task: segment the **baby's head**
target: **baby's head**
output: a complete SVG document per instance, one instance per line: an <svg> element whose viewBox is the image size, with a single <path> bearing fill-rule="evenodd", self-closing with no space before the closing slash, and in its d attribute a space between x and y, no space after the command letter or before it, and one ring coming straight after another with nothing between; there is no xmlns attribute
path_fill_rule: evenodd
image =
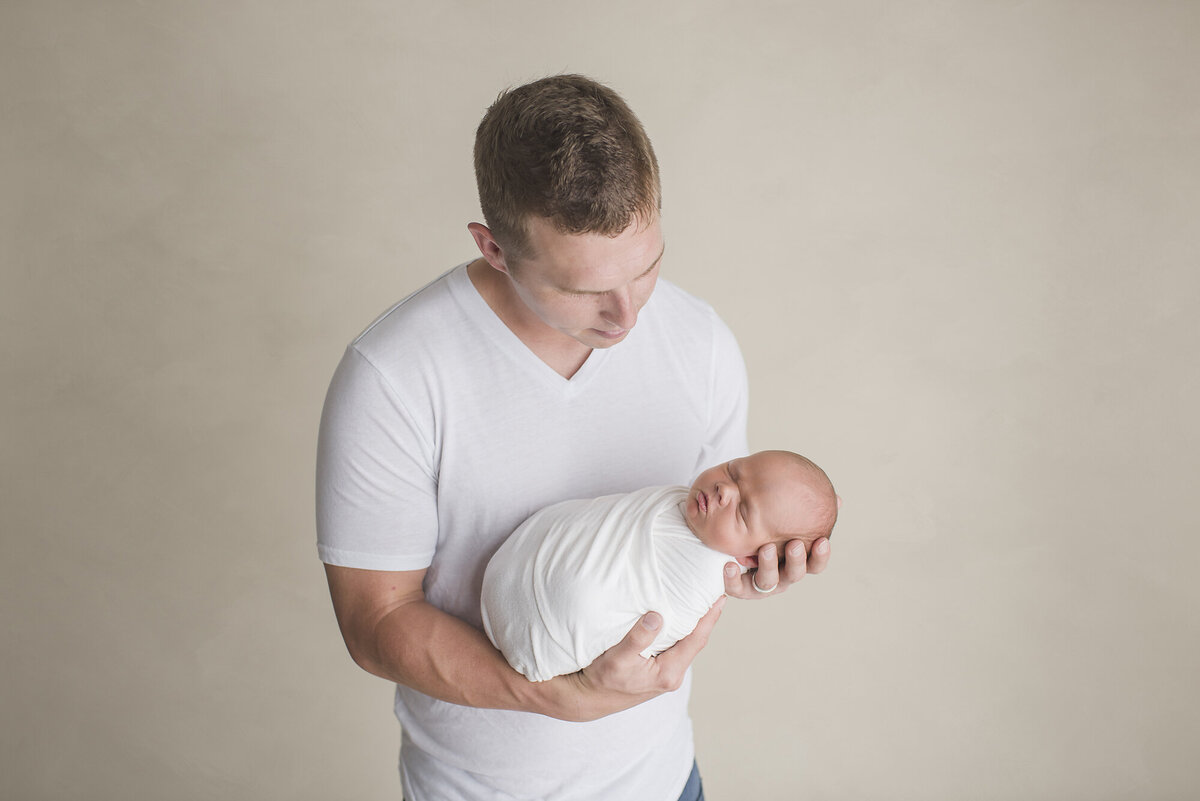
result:
<svg viewBox="0 0 1200 801"><path fill-rule="evenodd" d="M759 548L773 542L781 555L786 543L798 539L804 541L808 550L816 539L829 536L837 518L839 502L832 485L823 470L804 457L788 451L763 451L704 470L692 485L684 510L685 519L692 532L708 547L736 558L745 567L756 567Z"/></svg>

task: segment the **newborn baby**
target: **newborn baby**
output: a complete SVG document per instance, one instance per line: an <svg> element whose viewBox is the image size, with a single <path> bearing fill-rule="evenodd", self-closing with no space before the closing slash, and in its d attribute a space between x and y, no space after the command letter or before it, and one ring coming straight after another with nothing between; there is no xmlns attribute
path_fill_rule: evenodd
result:
<svg viewBox="0 0 1200 801"><path fill-rule="evenodd" d="M705 470L690 488L680 486L654 487L627 494L561 502L536 512L516 530L491 559L484 575L481 604L485 632L514 668L534 682L581 670L607 649L620 642L644 613L653 610L663 615L664 623L657 640L642 655L647 657L659 653L690 633L724 591L723 566L734 559L746 570L756 567L759 548L773 542L780 554L786 543L799 538L807 544L829 535L837 518L838 499L826 474L810 460L788 451L762 451Z"/></svg>

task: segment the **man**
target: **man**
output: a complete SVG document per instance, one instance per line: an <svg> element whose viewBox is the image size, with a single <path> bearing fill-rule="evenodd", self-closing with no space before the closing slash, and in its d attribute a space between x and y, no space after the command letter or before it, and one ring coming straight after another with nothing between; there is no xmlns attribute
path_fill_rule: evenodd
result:
<svg viewBox="0 0 1200 801"><path fill-rule="evenodd" d="M319 546L340 628L352 657L365 670L398 683L395 709L402 726L401 779L408 801L489 798L664 799L699 796L687 702L691 664L721 614L719 601L691 635L654 660L639 657L663 622L656 612L647 613L623 641L578 673L532 684L508 665L480 630L479 596L483 571L492 552L528 514L552 502L690 481L701 468L745 453L745 368L733 337L710 308L657 277L665 256L657 162L641 124L615 92L580 76L556 76L507 92L488 110L476 134L475 163L485 224L467 226L483 257L455 268L385 313L350 345L333 379L322 418L317 475ZM821 540L808 555L800 542L789 543L786 558L764 547L756 575L726 575L730 595L761 598L825 567L829 543Z"/></svg>

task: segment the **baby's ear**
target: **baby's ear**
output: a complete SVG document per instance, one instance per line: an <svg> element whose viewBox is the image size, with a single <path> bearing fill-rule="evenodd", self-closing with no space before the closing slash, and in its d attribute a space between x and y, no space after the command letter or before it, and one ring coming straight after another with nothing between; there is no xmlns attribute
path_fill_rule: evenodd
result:
<svg viewBox="0 0 1200 801"><path fill-rule="evenodd" d="M838 509L841 510L843 503L843 501L840 495L835 495Z"/></svg>

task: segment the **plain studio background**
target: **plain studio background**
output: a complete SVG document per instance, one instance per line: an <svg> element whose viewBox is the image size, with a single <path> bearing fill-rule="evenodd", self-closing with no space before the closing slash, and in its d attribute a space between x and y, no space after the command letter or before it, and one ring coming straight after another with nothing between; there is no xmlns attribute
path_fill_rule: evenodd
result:
<svg viewBox="0 0 1200 801"><path fill-rule="evenodd" d="M644 120L662 163L668 277L714 304L739 337L751 371L751 446L796 448L824 465L847 500L829 573L767 604L733 603L695 669L697 746L710 799L1196 798L1200 705L1197 363L1200 247L1200 4L1181 2L423 2L9 2L0 5L0 288L3 685L0 713L0 795L7 799L398 798L391 686L356 669L339 640L314 543L312 492L316 428L326 386L345 344L386 306L474 253L465 223L479 218L470 157L475 124L500 89L554 72L583 71L615 86Z"/></svg>

